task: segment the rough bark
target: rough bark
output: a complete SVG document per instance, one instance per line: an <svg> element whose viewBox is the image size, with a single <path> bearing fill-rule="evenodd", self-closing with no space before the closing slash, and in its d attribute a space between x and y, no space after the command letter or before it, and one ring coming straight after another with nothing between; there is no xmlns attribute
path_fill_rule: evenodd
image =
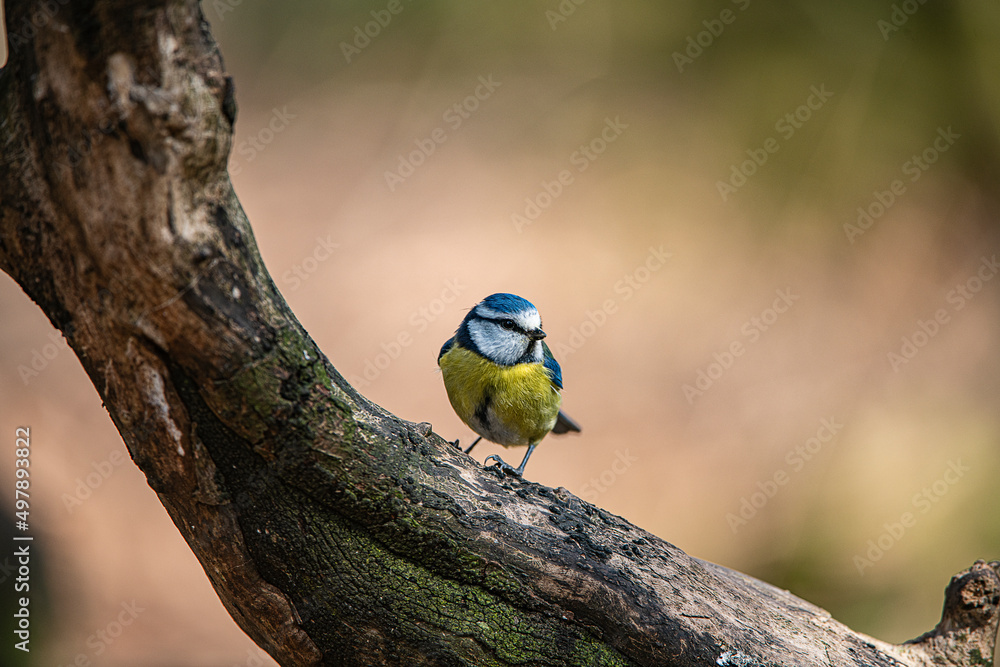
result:
<svg viewBox="0 0 1000 667"><path fill-rule="evenodd" d="M283 665L991 665L1000 596L999 564L978 562L951 581L939 627L911 643L891 645L851 631L808 602L745 575L700 560L563 490L497 476L431 432L430 425L404 422L369 402L345 382L291 313L262 264L251 230L225 172L235 114L232 86L197 2L75 1L69 3L7 2L11 60L0 76L0 267L14 278L64 334L96 387L135 461L207 572L222 602L244 630Z"/></svg>

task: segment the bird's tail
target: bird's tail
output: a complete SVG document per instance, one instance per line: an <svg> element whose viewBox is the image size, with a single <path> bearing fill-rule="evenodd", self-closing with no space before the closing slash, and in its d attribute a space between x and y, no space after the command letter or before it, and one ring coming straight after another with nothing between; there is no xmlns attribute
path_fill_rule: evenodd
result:
<svg viewBox="0 0 1000 667"><path fill-rule="evenodd" d="M581 432L581 427L561 410L560 410L558 414L556 423L551 432L555 434L561 434L571 432Z"/></svg>

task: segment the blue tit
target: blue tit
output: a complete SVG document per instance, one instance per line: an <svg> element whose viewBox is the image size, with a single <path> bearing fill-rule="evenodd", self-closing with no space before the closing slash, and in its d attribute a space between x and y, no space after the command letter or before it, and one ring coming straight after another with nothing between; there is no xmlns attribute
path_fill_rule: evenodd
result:
<svg viewBox="0 0 1000 667"><path fill-rule="evenodd" d="M562 382L561 370L548 347L542 340L545 336L538 311L528 300L512 294L498 293L487 297L473 308L462 321L454 336L443 344L438 359L449 400L461 420L480 436L466 451L467 454L482 438L506 446L527 446L528 450L519 466L514 468L495 455L485 460L494 459L500 470L520 476L535 447L549 433L580 432L580 427L560 410Z"/></svg>

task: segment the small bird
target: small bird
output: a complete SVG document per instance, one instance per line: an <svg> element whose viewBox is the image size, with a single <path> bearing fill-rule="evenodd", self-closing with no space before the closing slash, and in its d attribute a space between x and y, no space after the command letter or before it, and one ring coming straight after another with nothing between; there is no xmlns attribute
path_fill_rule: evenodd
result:
<svg viewBox="0 0 1000 667"><path fill-rule="evenodd" d="M453 336L442 346L438 359L449 400L461 420L480 436L465 450L468 454L482 438L506 446L527 446L528 450L519 466L514 468L495 455L490 456L501 471L521 476L528 460L538 443L550 432L558 434L581 431L580 427L560 410L562 382L561 368L542 339L546 337L537 308L525 299L509 293L497 293L487 297L470 310Z"/></svg>

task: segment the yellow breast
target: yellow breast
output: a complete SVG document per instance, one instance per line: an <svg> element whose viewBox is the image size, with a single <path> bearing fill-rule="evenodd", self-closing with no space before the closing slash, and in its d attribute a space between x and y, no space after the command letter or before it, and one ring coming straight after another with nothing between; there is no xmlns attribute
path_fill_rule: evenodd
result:
<svg viewBox="0 0 1000 667"><path fill-rule="evenodd" d="M463 422L486 439L507 446L524 446L538 442L554 427L562 398L541 363L529 363L506 366L496 364L467 349L454 345L439 360L445 385L451 404Z"/></svg>

